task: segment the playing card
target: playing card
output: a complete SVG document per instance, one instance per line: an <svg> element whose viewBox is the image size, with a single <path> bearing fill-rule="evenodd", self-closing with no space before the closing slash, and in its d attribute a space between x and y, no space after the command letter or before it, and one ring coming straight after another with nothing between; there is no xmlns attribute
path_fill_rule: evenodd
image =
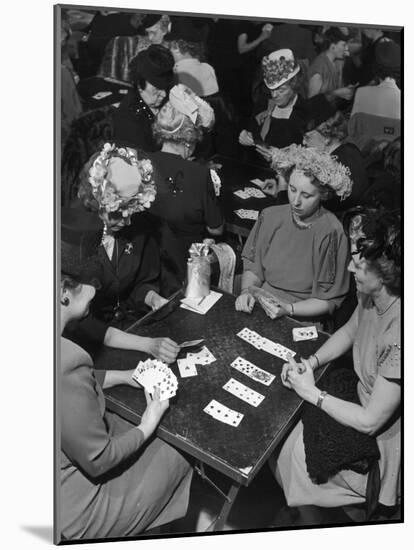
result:
<svg viewBox="0 0 414 550"><path fill-rule="evenodd" d="M204 339L200 339L196 340L186 341L179 345L180 348L191 347L195 347L199 345L203 342L204 342Z"/></svg>
<svg viewBox="0 0 414 550"><path fill-rule="evenodd" d="M256 178L251 180L250 181L250 182L256 185L262 189L267 185L266 182L263 181L258 178Z"/></svg>
<svg viewBox="0 0 414 550"><path fill-rule="evenodd" d="M215 419L232 426L237 427L243 419L244 415L225 406L215 400L211 400L209 404L202 410Z"/></svg>
<svg viewBox="0 0 414 550"><path fill-rule="evenodd" d="M178 381L174 374L168 366L160 361L152 359L148 359L144 362L140 362L137 366L133 374L133 378L141 385L152 395L155 389L159 387L160 393L160 400L168 399L174 396L178 387Z"/></svg>
<svg viewBox="0 0 414 550"><path fill-rule="evenodd" d="M234 213L238 215L240 218L244 219L248 216L246 214L247 210L243 209L239 209L234 211Z"/></svg>
<svg viewBox="0 0 414 550"><path fill-rule="evenodd" d="M264 396L238 381L232 378L222 387L227 391L232 394L251 405L256 407L264 400Z"/></svg>
<svg viewBox="0 0 414 550"><path fill-rule="evenodd" d="M265 198L266 196L261 190L251 187L246 187L244 188L244 192L248 197L261 198Z"/></svg>
<svg viewBox="0 0 414 550"><path fill-rule="evenodd" d="M261 343L262 347L261 349L278 357L282 359L287 362L288 361L287 356L289 353L292 357L297 353L278 343L276 343L264 337Z"/></svg>
<svg viewBox="0 0 414 550"><path fill-rule="evenodd" d="M252 363L243 358L239 356L231 363L231 367L232 367L254 380L264 385L268 386L272 383L275 378L275 376L264 370L258 367Z"/></svg>
<svg viewBox="0 0 414 550"><path fill-rule="evenodd" d="M246 199L250 196L243 190L238 190L234 192L234 195L239 196L237 197L244 199Z"/></svg>
<svg viewBox="0 0 414 550"><path fill-rule="evenodd" d="M177 362L180 374L182 378L188 377L195 376L198 374L195 364L190 360L186 358L182 359L177 359Z"/></svg>
<svg viewBox="0 0 414 550"><path fill-rule="evenodd" d="M305 340L309 340L316 339L318 338L318 334L317 330L315 326L310 326L308 327L301 327L293 328L292 331L293 339L295 342Z"/></svg>
<svg viewBox="0 0 414 550"><path fill-rule="evenodd" d="M187 356L194 364L207 365L217 360L214 356L206 346L203 346L203 347L199 352L195 353L188 353Z"/></svg>
<svg viewBox="0 0 414 550"><path fill-rule="evenodd" d="M102 91L97 93L93 96L93 99L99 100L109 96L110 95L112 95L112 92L110 91Z"/></svg>
<svg viewBox="0 0 414 550"><path fill-rule="evenodd" d="M238 334L237 332L237 336L244 340L258 349L262 349L261 342L262 344L262 337L256 332L246 327L245 326Z"/></svg>

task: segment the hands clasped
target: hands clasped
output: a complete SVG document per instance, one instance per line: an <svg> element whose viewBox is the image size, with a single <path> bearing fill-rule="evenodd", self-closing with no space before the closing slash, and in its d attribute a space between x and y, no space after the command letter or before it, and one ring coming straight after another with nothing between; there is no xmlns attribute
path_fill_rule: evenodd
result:
<svg viewBox="0 0 414 550"><path fill-rule="evenodd" d="M305 394L306 390L316 385L315 382L313 370L308 359L301 358L301 362L297 363L289 354L288 359L289 362L284 364L281 375L282 384L286 387L294 390L301 398Z"/></svg>

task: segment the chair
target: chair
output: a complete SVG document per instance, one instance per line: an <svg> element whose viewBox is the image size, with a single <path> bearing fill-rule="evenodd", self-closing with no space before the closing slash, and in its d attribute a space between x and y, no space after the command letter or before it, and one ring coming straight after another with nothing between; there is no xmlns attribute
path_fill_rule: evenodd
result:
<svg viewBox="0 0 414 550"><path fill-rule="evenodd" d="M355 144L363 154L368 154L377 141L393 141L401 135L401 120L359 112L351 116L348 125L348 137L347 141Z"/></svg>
<svg viewBox="0 0 414 550"><path fill-rule="evenodd" d="M77 179L82 168L89 158L102 147L105 142L111 142L114 136L113 123L113 118L116 108L110 105L98 109L86 112L78 118L73 121L66 143L62 152L61 167L61 200L62 206L68 206L72 200L76 197L77 191Z"/></svg>

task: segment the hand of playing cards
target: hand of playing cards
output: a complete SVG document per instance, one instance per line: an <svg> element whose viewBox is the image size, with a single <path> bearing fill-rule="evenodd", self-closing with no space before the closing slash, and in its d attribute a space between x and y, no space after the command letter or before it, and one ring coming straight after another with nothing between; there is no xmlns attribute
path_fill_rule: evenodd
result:
<svg viewBox="0 0 414 550"><path fill-rule="evenodd" d="M148 359L143 362L139 362L132 376L135 381L146 389L151 396L153 395L155 389L159 387L160 397L160 401L168 399L176 395L176 391L178 387L178 382L176 377L169 367L160 361L151 359Z"/></svg>
<svg viewBox="0 0 414 550"><path fill-rule="evenodd" d="M264 310L267 315L272 319L279 317L283 313L278 299L274 295L267 291L259 287L254 286L250 286L248 290L251 295L257 300Z"/></svg>

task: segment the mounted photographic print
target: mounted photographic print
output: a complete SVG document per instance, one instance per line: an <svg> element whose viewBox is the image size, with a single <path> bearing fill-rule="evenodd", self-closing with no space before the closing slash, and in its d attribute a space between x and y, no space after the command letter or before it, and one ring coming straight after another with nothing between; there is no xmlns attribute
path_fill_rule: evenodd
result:
<svg viewBox="0 0 414 550"><path fill-rule="evenodd" d="M300 528L402 522L401 459L401 209L402 197L401 154L402 28L263 18L60 5L55 7L55 79L57 299L55 402L55 544L62 544Z"/></svg>

